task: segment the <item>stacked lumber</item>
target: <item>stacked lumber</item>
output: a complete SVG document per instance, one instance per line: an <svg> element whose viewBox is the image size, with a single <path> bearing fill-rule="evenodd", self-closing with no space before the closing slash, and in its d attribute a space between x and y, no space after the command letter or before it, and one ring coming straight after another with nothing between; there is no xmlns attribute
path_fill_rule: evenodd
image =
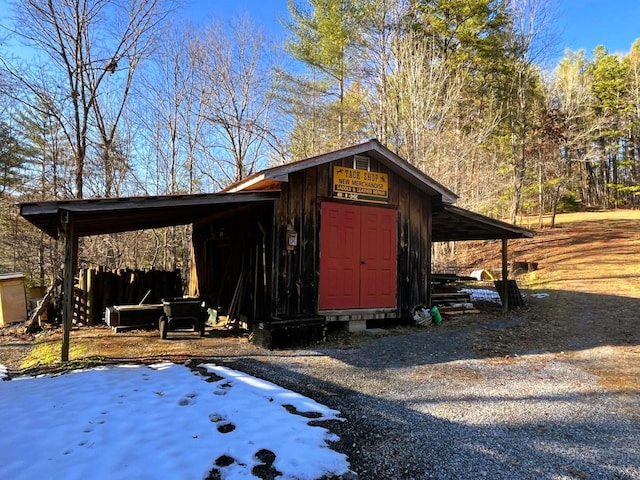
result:
<svg viewBox="0 0 640 480"><path fill-rule="evenodd" d="M438 306L438 309L441 314L445 314L449 316L468 314L476 314L481 312L473 305L470 300L471 294L464 292L449 292L445 293L436 293L432 294L433 303Z"/></svg>

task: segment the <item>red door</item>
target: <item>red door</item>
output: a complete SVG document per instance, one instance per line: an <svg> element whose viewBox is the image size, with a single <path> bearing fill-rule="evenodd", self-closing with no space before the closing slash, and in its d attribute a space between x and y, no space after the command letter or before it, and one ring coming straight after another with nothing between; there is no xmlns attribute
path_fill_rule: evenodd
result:
<svg viewBox="0 0 640 480"><path fill-rule="evenodd" d="M396 211L388 209L337 203L323 202L321 209L320 255L319 310L370 308L392 308L396 306L396 264L397 236Z"/></svg>
<svg viewBox="0 0 640 480"><path fill-rule="evenodd" d="M372 308L395 307L396 302L397 226L397 213L393 210L371 207L362 207L361 218L361 257L360 308Z"/></svg>

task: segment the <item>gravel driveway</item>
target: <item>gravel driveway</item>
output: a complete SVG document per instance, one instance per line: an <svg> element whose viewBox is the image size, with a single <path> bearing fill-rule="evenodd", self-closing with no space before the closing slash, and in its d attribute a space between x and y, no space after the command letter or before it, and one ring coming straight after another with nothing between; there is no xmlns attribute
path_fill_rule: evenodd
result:
<svg viewBox="0 0 640 480"><path fill-rule="evenodd" d="M235 368L303 394L340 411L345 420L324 425L341 438L332 448L347 454L355 478L367 480L454 479L523 479L640 480L640 299L597 295L555 294L558 300L548 309L542 299L531 308L506 317L490 313L448 320L437 327L389 328L373 338L333 333L329 342L302 349L268 351L250 344L244 336L173 337L169 342L159 340L157 331L114 334L108 328L82 329L73 332L72 344L84 350L89 359L99 354L112 361L192 361L193 366L204 360ZM0 347L0 362L15 370L31 342L18 337ZM616 311L615 322L602 322L602 312ZM563 304L573 315L558 314ZM45 336L54 342L59 333Z"/></svg>
<svg viewBox="0 0 640 480"><path fill-rule="evenodd" d="M640 479L640 392L637 388L613 390L602 385L598 377L584 368L583 352L564 352L511 355L505 357L479 358L473 353L475 343L486 331L504 327L488 323L458 328L432 329L400 335L386 335L350 348L263 352L236 357L219 356L216 361L266 379L309 396L341 411L346 421L328 425L342 439L334 448L348 455L352 469L360 479ZM615 355L614 347L594 346L591 354Z"/></svg>

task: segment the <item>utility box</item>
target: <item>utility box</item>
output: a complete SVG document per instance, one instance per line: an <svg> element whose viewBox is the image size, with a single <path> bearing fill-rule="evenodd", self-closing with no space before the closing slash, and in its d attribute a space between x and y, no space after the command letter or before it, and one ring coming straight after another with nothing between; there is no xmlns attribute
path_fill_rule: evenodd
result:
<svg viewBox="0 0 640 480"><path fill-rule="evenodd" d="M259 322L253 329L253 338L252 342L256 345L270 350L304 346L319 342L326 341L326 317L322 316L311 316L301 315L284 318L273 318L269 321Z"/></svg>
<svg viewBox="0 0 640 480"><path fill-rule="evenodd" d="M117 332L129 329L139 328L158 327L159 318L163 315L163 308L162 304L138 304L136 305L118 305L106 307L105 314L105 322Z"/></svg>
<svg viewBox="0 0 640 480"><path fill-rule="evenodd" d="M27 302L25 286L25 276L21 273L8 273L6 274L0 274L0 327L8 325L12 323L27 321Z"/></svg>

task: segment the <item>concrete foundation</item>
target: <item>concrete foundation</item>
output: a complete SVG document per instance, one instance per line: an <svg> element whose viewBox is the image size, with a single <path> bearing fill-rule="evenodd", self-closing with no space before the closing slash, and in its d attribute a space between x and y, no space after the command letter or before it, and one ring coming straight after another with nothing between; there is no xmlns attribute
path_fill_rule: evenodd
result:
<svg viewBox="0 0 640 480"><path fill-rule="evenodd" d="M349 320L348 325L348 331L351 333L363 333L366 329L366 320L362 319L357 319L359 320Z"/></svg>

